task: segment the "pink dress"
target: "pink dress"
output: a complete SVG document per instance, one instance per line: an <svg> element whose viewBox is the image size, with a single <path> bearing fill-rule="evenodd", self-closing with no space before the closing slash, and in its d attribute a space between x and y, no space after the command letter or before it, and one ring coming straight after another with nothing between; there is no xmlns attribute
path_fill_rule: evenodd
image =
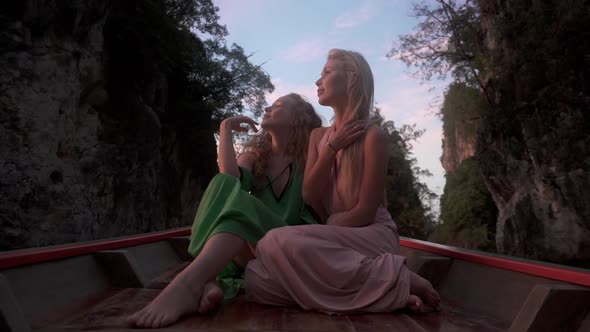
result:
<svg viewBox="0 0 590 332"><path fill-rule="evenodd" d="M305 225L276 228L267 233L258 243L256 249L256 259L249 262L245 270L246 293L250 300L260 303L272 305L297 305L306 310L317 310L330 313L389 312L406 306L410 288L410 274L405 262L405 257L399 255L399 237L396 226L386 208L384 199L383 206L379 208L372 223L363 227L346 227L331 225ZM339 158L335 159L330 186L333 192L322 203L328 214L349 211L358 201L358 196L346 199L342 199L338 191L338 178ZM319 144L325 144L333 128L329 128Z"/></svg>

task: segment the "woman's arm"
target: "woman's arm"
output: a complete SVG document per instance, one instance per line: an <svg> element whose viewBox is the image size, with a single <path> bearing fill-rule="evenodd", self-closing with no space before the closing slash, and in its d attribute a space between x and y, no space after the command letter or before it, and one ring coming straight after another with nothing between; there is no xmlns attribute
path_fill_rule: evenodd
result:
<svg viewBox="0 0 590 332"><path fill-rule="evenodd" d="M319 143L325 132L326 128L318 128L313 130L310 136L310 141L308 149L307 160L304 174L304 178L302 190L302 194L304 201L315 209L319 208L322 195L325 191L329 183L329 178L332 164L337 153L326 145L322 145L318 151Z"/></svg>
<svg viewBox="0 0 590 332"><path fill-rule="evenodd" d="M330 173L337 151L347 147L365 134L367 127L367 122L354 120L343 124L329 139L328 144L319 144L325 133L330 128L319 128L312 131L308 152L308 157L304 176L303 191L302 189L304 201L309 205L317 204L325 193L329 183Z"/></svg>
<svg viewBox="0 0 590 332"><path fill-rule="evenodd" d="M387 135L379 126L371 126L368 131L364 143L364 167L360 187L359 200L356 206L351 210L331 215L328 219L327 224L352 227L360 227L365 226L373 222L378 208L383 202L384 193L387 177L387 171L389 152L389 140Z"/></svg>
<svg viewBox="0 0 590 332"><path fill-rule="evenodd" d="M227 174L239 178L240 174L238 166L243 166L237 164L240 162L236 159L236 155L233 143L233 131L247 131L247 129L240 126L243 122L249 125L256 131L255 122L251 119L244 116L236 116L223 120L220 126L219 145L218 165L220 173ZM251 162L249 168L251 169Z"/></svg>
<svg viewBox="0 0 590 332"><path fill-rule="evenodd" d="M231 175L239 178L239 171L236 156L235 150L233 144L233 134L231 129L229 129L227 124L224 119L220 126L219 145L218 165L220 173Z"/></svg>

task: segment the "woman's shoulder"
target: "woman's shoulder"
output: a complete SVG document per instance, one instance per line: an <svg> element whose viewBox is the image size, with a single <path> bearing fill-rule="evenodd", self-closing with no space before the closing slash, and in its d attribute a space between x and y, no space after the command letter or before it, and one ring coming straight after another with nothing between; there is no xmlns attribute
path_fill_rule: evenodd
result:
<svg viewBox="0 0 590 332"><path fill-rule="evenodd" d="M248 151L240 154L237 159L237 163L239 167L246 169L250 171L251 171L254 163L256 159L256 156L254 152Z"/></svg>
<svg viewBox="0 0 590 332"><path fill-rule="evenodd" d="M367 129L367 131L365 137L365 141L370 141L367 143L370 143L387 142L389 137L387 132L380 126L376 124L371 124Z"/></svg>
<svg viewBox="0 0 590 332"><path fill-rule="evenodd" d="M321 127L313 129L310 135L310 142L312 143L316 143L320 141L322 139L326 132L330 127Z"/></svg>
<svg viewBox="0 0 590 332"><path fill-rule="evenodd" d="M377 153L385 150L390 143L390 139L388 133L381 127L375 124L371 124L367 130L364 140L364 147L365 151L373 151Z"/></svg>

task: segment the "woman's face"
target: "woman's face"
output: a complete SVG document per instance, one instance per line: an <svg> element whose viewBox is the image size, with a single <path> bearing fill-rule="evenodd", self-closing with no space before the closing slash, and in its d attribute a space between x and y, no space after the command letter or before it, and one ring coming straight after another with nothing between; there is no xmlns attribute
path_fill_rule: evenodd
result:
<svg viewBox="0 0 590 332"><path fill-rule="evenodd" d="M344 67L343 61L336 59L328 59L322 71L320 78L316 81L318 98L319 104L325 106L334 106L339 103L347 100L348 86L348 80L349 78Z"/></svg>
<svg viewBox="0 0 590 332"><path fill-rule="evenodd" d="M292 125L293 119L293 113L291 109L293 106L293 101L289 98L286 95L277 99L272 105L265 108L265 112L260 126L266 130L277 130L288 128Z"/></svg>

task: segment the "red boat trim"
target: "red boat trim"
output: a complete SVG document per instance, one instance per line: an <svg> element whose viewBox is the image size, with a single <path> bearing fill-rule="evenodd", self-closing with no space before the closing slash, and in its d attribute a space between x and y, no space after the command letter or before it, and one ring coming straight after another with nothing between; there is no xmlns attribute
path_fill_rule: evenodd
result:
<svg viewBox="0 0 590 332"><path fill-rule="evenodd" d="M18 250L0 253L0 269L4 269L39 263L92 253L103 250L110 250L134 246L161 241L174 237L190 235L191 231L190 226L171 230L142 234L126 237L47 247ZM403 238L399 242L403 246L483 265L519 272L590 287L590 271L538 262L522 261L516 258L508 257L502 257L418 240Z"/></svg>
<svg viewBox="0 0 590 332"><path fill-rule="evenodd" d="M126 237L62 245L50 247L46 247L18 250L0 253L0 269L5 269L20 266L33 264L55 260L92 253L103 250L110 250L140 245L164 240L170 238L190 235L191 231L190 227L184 227L171 230L149 233L140 234Z"/></svg>
<svg viewBox="0 0 590 332"><path fill-rule="evenodd" d="M504 269L566 282L580 285L590 287L590 271L561 266L540 262L522 261L517 258L493 256L489 254L472 251L413 239L403 238L400 241L401 246L412 248L440 255L483 265Z"/></svg>

